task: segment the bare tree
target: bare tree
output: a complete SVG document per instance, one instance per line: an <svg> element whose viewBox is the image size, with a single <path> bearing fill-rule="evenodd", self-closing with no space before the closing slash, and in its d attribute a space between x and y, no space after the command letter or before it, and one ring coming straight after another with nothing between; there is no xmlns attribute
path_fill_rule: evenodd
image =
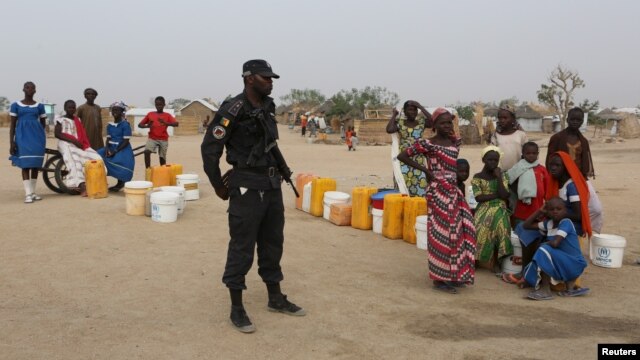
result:
<svg viewBox="0 0 640 360"><path fill-rule="evenodd" d="M9 99L3 96L0 96L0 111L4 111L9 109L10 105L10 103Z"/></svg>
<svg viewBox="0 0 640 360"><path fill-rule="evenodd" d="M565 68L559 64L551 73L548 79L550 83L541 85L541 89L537 93L539 101L554 108L561 121L562 128L566 128L566 119L569 109L574 106L573 97L575 90L585 87L585 83L579 76L578 72Z"/></svg>

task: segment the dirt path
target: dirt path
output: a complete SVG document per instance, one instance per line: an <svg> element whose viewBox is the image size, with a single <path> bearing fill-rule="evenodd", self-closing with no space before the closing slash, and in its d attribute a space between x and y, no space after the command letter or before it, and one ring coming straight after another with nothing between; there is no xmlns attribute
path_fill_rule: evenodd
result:
<svg viewBox="0 0 640 360"><path fill-rule="evenodd" d="M622 269L612 270L589 266L584 277L592 292L588 297L538 303L523 299L525 292L502 282L486 271L478 271L476 285L455 296L435 292L428 286L425 253L406 243L347 227L338 227L294 209L292 192L285 188L286 216L283 290L309 313L302 319L266 311L266 290L253 267L247 279L249 289L245 294L246 308L259 331L251 335L237 333L227 322L229 306L226 288L220 282L225 260L228 235L225 203L216 198L202 171L198 135L171 138L168 160L183 164L185 172L198 172L204 181L199 201L189 202L183 216L174 224L157 224L146 218L125 215L124 193L96 201L55 194L38 184L44 200L26 206L18 170L3 159L0 169L0 359L239 359L243 358L288 359L489 359L596 358L597 342L640 342L639 267L633 263L640 254L640 223L638 219L640 191L640 139L617 144L592 143L598 177L595 183L606 211L605 232L622 235L629 241ZM392 186L388 146L362 146L355 152L346 152L346 146L309 144L283 127L281 131L281 148L293 170L338 178L338 190L349 191L354 185ZM480 170L479 146L465 147L461 155L471 161L472 174ZM138 159L136 179L144 178L142 162ZM7 139L9 130L1 128L0 138ZM144 138L134 138L133 144L144 144Z"/></svg>

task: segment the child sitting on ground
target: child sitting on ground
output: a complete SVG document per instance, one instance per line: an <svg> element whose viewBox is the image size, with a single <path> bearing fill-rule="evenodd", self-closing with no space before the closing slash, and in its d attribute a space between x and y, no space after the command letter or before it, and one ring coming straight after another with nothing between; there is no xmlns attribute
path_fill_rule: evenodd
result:
<svg viewBox="0 0 640 360"><path fill-rule="evenodd" d="M482 159L484 166L480 173L475 174L471 182L474 196L478 204L475 210L474 222L476 230L477 248L476 258L479 266L495 271L496 275L501 276L500 264L502 259L513 254L513 249L510 238L511 234L510 217L508 202L510 194L508 188L508 176L498 167L501 156L500 148L494 146L488 146L482 150Z"/></svg>
<svg viewBox="0 0 640 360"><path fill-rule="evenodd" d="M138 126L140 128L149 128L148 140L144 150L145 162L145 167L148 168L151 166L150 154L158 149L159 159L160 165L165 165L168 146L168 141L169 137L167 129L170 126L176 127L180 125L172 115L163 111L165 104L165 98L159 95L155 100L156 112L149 112L141 121Z"/></svg>
<svg viewBox="0 0 640 360"><path fill-rule="evenodd" d="M557 196L547 201L544 207L531 214L523 224L523 228L532 230L537 229L546 234L546 240L535 253L531 262L523 271L523 276L527 283L535 288L526 297L535 300L548 300L553 299L550 289L550 284L564 281L567 290L557 292L559 296L571 297L584 295L590 292L588 288L575 288L576 279L582 274L587 265L581 251L576 230L572 221L567 217L567 209L563 200ZM546 215L548 220L537 223L537 218L541 215Z"/></svg>

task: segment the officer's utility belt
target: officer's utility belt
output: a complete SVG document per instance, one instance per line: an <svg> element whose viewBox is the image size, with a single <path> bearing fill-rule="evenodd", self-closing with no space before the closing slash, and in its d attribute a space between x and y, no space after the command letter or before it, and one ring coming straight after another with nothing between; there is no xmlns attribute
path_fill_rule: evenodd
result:
<svg viewBox="0 0 640 360"><path fill-rule="evenodd" d="M244 168L234 167L234 171L241 173L255 174L260 175L265 175L269 177L274 177L280 175L279 171L278 171L277 167L250 167Z"/></svg>

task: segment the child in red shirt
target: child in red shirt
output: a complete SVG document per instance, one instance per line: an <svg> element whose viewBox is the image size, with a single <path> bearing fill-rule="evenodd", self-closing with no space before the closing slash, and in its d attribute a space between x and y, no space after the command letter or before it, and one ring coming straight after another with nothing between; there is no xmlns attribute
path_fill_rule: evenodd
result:
<svg viewBox="0 0 640 360"><path fill-rule="evenodd" d="M539 151L538 145L534 142L526 142L522 147L522 159L507 171L512 190L517 193L517 201L513 215L514 225L526 220L544 206L545 197L547 193L547 186L550 176L545 167L539 163L538 159ZM539 245L539 241L535 241L528 246L522 246L522 262L523 268L531 261L533 256ZM507 282L514 282L514 278Z"/></svg>
<svg viewBox="0 0 640 360"><path fill-rule="evenodd" d="M155 100L156 112L149 112L138 125L139 128L149 128L148 139L144 152L145 158L145 167L149 168L151 163L150 154L158 149L159 159L160 165L166 165L166 155L168 147L168 140L169 136L167 130L168 126L172 126L176 127L180 125L171 114L163 112L165 105L165 98L159 95Z"/></svg>

